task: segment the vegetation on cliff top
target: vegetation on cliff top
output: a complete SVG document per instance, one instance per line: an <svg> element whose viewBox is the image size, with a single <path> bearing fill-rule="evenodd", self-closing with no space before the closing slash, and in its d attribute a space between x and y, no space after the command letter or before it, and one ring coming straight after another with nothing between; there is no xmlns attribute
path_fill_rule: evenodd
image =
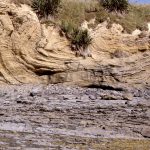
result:
<svg viewBox="0 0 150 150"><path fill-rule="evenodd" d="M31 5L33 9L38 15L40 17L48 17L50 15L54 15L57 11L60 4L60 0L33 0Z"/></svg>
<svg viewBox="0 0 150 150"><path fill-rule="evenodd" d="M127 0L101 0L101 3L97 0L90 0L86 2L81 0L47 0L46 1L51 1L51 3L55 2L59 1L58 2L52 9L54 8L54 11L48 10L48 14L52 14L55 16L55 20L48 22L54 22L60 24L65 21L70 23L77 27L78 26L79 27L84 20L88 21L94 18L96 19L95 26L99 23L103 22L107 20L110 26L112 23L116 23L121 24L124 28L124 32L126 32L130 33L136 29L145 30L146 30L147 22L150 22L150 5L139 5L129 4ZM18 4L23 3L31 5L31 2L38 1L44 1L46 0L11 0L14 2ZM57 11L57 13L53 13ZM50 6L45 5L48 7ZM59 4L60 1L60 6Z"/></svg>
<svg viewBox="0 0 150 150"><path fill-rule="evenodd" d="M89 35L87 30L83 30L80 28L82 23L86 20L86 21L90 21L91 19L95 19L94 23L88 24L90 25L88 26L93 28L97 26L97 24L107 21L108 23L108 28L111 27L112 23L117 23L123 26L124 30L124 32L131 33L136 29L145 30L147 30L147 22L150 22L150 5L133 5L129 4L128 0L103 0L99 1L97 0L85 1L87 2L80 0L76 1L72 0L11 0L14 2L18 4L23 3L27 4L32 6L32 7L40 18L44 17L46 19L45 23L49 24L54 23L60 27L62 35L64 35L70 40L71 46L73 49L80 50L85 50L91 42L92 40L90 36ZM54 17L49 17L49 16L53 16Z"/></svg>
<svg viewBox="0 0 150 150"><path fill-rule="evenodd" d="M86 2L86 3L67 0L62 0L61 4L61 8L60 6L57 16L56 14L56 20L59 22L65 21L70 22L76 26L80 26L84 20L88 21L94 18L96 20L94 25L91 26L94 27L98 24L103 22L107 20L109 24L109 28L110 27L112 23L117 23L123 26L124 30L124 32L130 33L136 29L145 30L147 30L147 22L149 22L150 20L150 5L131 5L129 4L127 9L125 9L126 11L119 12L115 11L113 11L111 12L104 7L103 8L102 4L96 1L91 1Z"/></svg>
<svg viewBox="0 0 150 150"><path fill-rule="evenodd" d="M105 9L106 7L109 11L113 12L111 11L121 12L121 13L127 10L129 5L129 1L127 0L101 0L101 4Z"/></svg>

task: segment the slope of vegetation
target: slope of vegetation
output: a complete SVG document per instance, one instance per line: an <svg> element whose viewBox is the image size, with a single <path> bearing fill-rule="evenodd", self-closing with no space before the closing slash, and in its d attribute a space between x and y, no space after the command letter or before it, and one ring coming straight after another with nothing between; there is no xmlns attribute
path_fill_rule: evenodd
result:
<svg viewBox="0 0 150 150"><path fill-rule="evenodd" d="M150 22L150 5L128 5L128 7L127 8L127 3L123 3L123 2L128 0L109 0L109 1L115 1L122 4L120 5L122 6L121 10L117 11L119 9L120 9L117 4L113 7L114 3L111 4L110 2L111 7L107 4L103 3L96 0L90 0L85 2L81 0L60 0L61 2L60 7L59 5L57 13L50 13L55 16L55 20L53 22L57 23L58 24L62 24L62 22L66 22L71 24L74 26L79 27L84 20L90 21L88 20L95 18L96 20L96 24L103 22L107 20L108 21L110 25L115 22L120 24L124 27L124 31L130 33L137 28L141 30L146 30L147 22ZM17 4L27 4L31 5L33 1L33 2L37 1L41 1L43 0L11 0L11 1L16 3ZM48 21L51 23L51 20ZM108 0L104 0L107 2ZM55 9L53 10L56 10L56 6ZM54 0L49 0L52 1ZM125 11L122 10L127 10Z"/></svg>
<svg viewBox="0 0 150 150"><path fill-rule="evenodd" d="M129 5L128 9L124 12L117 12L115 11L111 12L104 7L99 3L96 1L86 2L86 3L67 0L62 0L61 7L58 12L57 17L57 21L61 22L64 21L70 22L72 24L76 26L80 26L83 21L86 20L88 21L94 18L96 19L95 25L96 24L101 23L107 20L109 23L110 26L112 23L116 23L120 24L124 27L124 31L128 33L130 33L136 29L145 30L147 30L147 22L149 22L150 20L150 5Z"/></svg>
<svg viewBox="0 0 150 150"><path fill-rule="evenodd" d="M136 29L145 30L147 30L147 24L150 20L150 5L133 5L129 4L128 0L100 0L102 1L94 0L85 1L81 0L27 0L11 0L17 4L26 4L30 5L37 14L39 18L39 19L46 18L43 23L46 23L47 25L54 24L60 27L60 32L62 36L66 36L70 41L70 45L73 50L78 51L81 53L86 50L91 43L92 39L89 34L87 30L85 30L81 29L81 25L85 20L88 21L94 18L95 19L95 23L89 26L93 28L97 26L97 24L107 21L108 23L108 28L110 28L112 24L113 23L117 23L123 26L124 30L124 32L131 33Z"/></svg>

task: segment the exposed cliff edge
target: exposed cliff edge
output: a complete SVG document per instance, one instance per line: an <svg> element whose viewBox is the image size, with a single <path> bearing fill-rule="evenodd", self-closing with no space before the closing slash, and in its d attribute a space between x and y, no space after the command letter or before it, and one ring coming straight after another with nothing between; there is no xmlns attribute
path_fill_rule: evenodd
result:
<svg viewBox="0 0 150 150"><path fill-rule="evenodd" d="M58 28L51 26L47 26L40 23L35 13L27 5L18 6L9 3L4 0L0 0L0 83L16 84L25 83L58 83L75 84L83 86L101 86L120 87L128 85L139 87L150 86L150 36L148 32L143 37L136 35L136 31L133 35L122 33L122 26L114 24L110 29L106 29L107 23L100 24L93 30L89 30L93 40L92 44L89 48L93 56L85 59L81 57L76 57L73 51L70 49L68 40L64 37L59 36Z"/></svg>

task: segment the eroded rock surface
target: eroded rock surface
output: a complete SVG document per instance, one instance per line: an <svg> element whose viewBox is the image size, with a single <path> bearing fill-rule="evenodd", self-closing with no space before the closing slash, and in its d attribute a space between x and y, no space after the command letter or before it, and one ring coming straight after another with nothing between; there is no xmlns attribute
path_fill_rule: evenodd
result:
<svg viewBox="0 0 150 150"><path fill-rule="evenodd" d="M150 126L150 69L150 45L149 32L146 33L144 37L136 34L131 35L122 33L122 26L114 24L111 29L107 29L107 23L100 24L94 29L88 29L93 39L92 45L89 48L93 56L85 59L81 57L76 57L74 52L70 48L67 38L59 36L59 29L53 26L48 26L41 24L36 15L29 7L25 5L17 6L7 0L0 0L0 84L45 83L64 83L67 85L78 85L92 88L90 89L60 85L52 85L46 86L42 85L0 86L0 150L11 150L36 148L41 150L44 149L87 149L120 150L124 149L149 150ZM130 139L128 140L119 140L121 139Z"/></svg>
<svg viewBox="0 0 150 150"><path fill-rule="evenodd" d="M107 90L92 88L91 89L87 88L71 87L60 85L51 85L47 86L41 85L24 85L20 86L4 86L0 88L0 142L2 150L31 149L29 148L50 149L98 149L111 150L136 149L140 148L143 150L149 150L150 148L149 132L150 122L150 90L148 89L141 91L137 89L133 89L121 91ZM132 101L127 98L128 94L132 95Z"/></svg>
<svg viewBox="0 0 150 150"><path fill-rule="evenodd" d="M83 86L89 86L94 85L99 86L108 85L113 87L125 85L144 87L148 85L149 87L150 79L150 65L149 32L146 36L141 38L136 35L135 36L122 33L123 29L120 25L113 25L111 29L107 29L107 23L105 22L99 25L93 30L89 30L93 40L93 42L89 49L92 53L92 57L88 57L85 59L81 57L75 57L75 53L70 48L68 40L66 38L59 35L59 29L53 26L47 26L40 23L35 13L31 9L31 8L25 5L17 6L5 0L0 0L0 72L0 83L14 84L27 83L58 83L75 84Z"/></svg>

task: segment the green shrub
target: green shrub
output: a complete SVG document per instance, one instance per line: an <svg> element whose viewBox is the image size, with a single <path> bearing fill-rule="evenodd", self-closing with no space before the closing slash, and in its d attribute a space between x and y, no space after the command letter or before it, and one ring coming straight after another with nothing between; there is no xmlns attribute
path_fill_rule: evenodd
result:
<svg viewBox="0 0 150 150"><path fill-rule="evenodd" d="M75 29L74 29L71 41L71 44L76 47L74 48L77 50L83 49L84 51L91 43L92 39L88 33L88 30L82 30L77 28Z"/></svg>
<svg viewBox="0 0 150 150"><path fill-rule="evenodd" d="M101 2L102 6L109 10L110 11L117 11L122 12L127 10L128 8L129 3L128 0L101 0Z"/></svg>
<svg viewBox="0 0 150 150"><path fill-rule="evenodd" d="M61 26L61 32L60 30L61 34L63 32L68 39L71 38L71 37L73 34L75 28L76 28L78 27L74 27L76 26L71 23L66 21L62 21Z"/></svg>
<svg viewBox="0 0 150 150"><path fill-rule="evenodd" d="M102 22L106 21L109 16L108 12L102 9L95 13L96 15L96 20L98 23L102 23Z"/></svg>
<svg viewBox="0 0 150 150"><path fill-rule="evenodd" d="M73 50L81 52L82 49L83 51L86 50L87 47L91 44L92 40L92 39L89 34L88 31L89 30L83 30L76 26L70 23L63 21L61 25L61 31L60 31L62 35L64 35L69 39L71 43L71 47Z"/></svg>
<svg viewBox="0 0 150 150"><path fill-rule="evenodd" d="M54 15L57 11L58 8L60 4L60 0L33 0L32 5L33 10L37 13L39 17L48 17L50 15Z"/></svg>

